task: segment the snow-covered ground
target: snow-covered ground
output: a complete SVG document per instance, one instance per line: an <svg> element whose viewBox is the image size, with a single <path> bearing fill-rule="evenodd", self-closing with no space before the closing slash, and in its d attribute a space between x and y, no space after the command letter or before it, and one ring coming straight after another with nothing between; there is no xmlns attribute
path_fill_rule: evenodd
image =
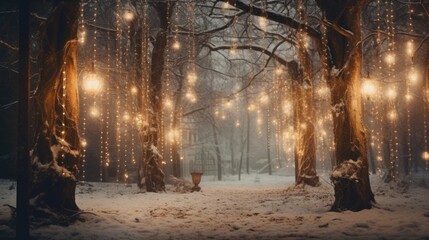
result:
<svg viewBox="0 0 429 240"><path fill-rule="evenodd" d="M415 177L415 182L408 188L391 187L382 183L376 175L371 177L373 190L376 195L377 205L372 209L359 212L328 212L333 200L333 189L326 176L322 176L320 187L293 188L294 176L244 175L242 181L238 181L236 176L227 177L222 181L213 181L213 176L203 176L202 192L186 193L177 193L170 190L165 193L140 193L135 185L126 188L123 184L105 183L89 183L78 186L76 198L79 207L89 213L83 213L84 221L79 221L66 227L53 225L31 229L31 235L38 239L155 239L308 239L312 238L325 239L429 239L429 188L423 181L429 182L429 175ZM15 183L7 180L0 180L0 239L7 239L14 236L14 231L3 223L10 217L10 209L3 204L15 205L15 191L8 188Z"/></svg>

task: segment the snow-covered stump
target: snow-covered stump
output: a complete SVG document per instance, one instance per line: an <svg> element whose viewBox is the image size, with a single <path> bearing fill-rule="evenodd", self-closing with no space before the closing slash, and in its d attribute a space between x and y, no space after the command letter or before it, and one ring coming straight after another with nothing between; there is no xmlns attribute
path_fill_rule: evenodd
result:
<svg viewBox="0 0 429 240"><path fill-rule="evenodd" d="M343 162L339 165L335 167L331 176L331 180L334 185L335 197L335 201L331 209L333 211L346 211L344 210L359 211L365 209L370 209L372 206L371 202L375 201L372 194L368 194L367 183L364 181L369 178L364 176L364 174L368 174L368 172L364 170L363 165L361 160L356 161L352 160L348 160Z"/></svg>

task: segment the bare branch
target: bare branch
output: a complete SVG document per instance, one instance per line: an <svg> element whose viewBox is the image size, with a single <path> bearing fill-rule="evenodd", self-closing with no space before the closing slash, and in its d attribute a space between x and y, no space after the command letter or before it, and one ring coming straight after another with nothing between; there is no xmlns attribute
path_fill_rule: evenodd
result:
<svg viewBox="0 0 429 240"><path fill-rule="evenodd" d="M4 45L5 46L14 51L18 51L19 50L18 47L12 45L2 40L0 40L0 44Z"/></svg>

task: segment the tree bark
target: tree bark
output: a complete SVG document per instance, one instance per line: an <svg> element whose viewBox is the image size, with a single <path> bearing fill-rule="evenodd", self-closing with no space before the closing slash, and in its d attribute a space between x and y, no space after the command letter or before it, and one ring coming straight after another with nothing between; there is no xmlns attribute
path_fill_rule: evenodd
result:
<svg viewBox="0 0 429 240"><path fill-rule="evenodd" d="M322 10L326 12L327 20L353 33L349 36L345 36L334 30L328 29L327 34L329 50L329 54L332 58L331 76L328 82L331 90L331 103L333 111L334 134L336 165L334 169L334 173L346 169L349 160L359 163L357 168L350 168L358 178L356 180L348 177L353 175L348 174L332 175L331 179L334 185L335 195L335 201L331 210L338 211L349 210L356 211L371 208L374 197L370 186L368 168L368 163L365 130L363 124L361 96L360 94L361 82L362 52L361 15L366 1L351 0L345 1L328 1L316 0Z"/></svg>
<svg viewBox="0 0 429 240"><path fill-rule="evenodd" d="M75 193L80 157L80 141L78 133L79 108L78 95L77 60L77 35L79 4L79 0L59 1L54 11L44 24L41 31L41 46L39 58L40 66L40 79L35 97L36 117L36 134L32 152L33 184L31 194L32 201L37 207L48 208L61 213L72 213L79 210L75 202Z"/></svg>
<svg viewBox="0 0 429 240"><path fill-rule="evenodd" d="M214 122L213 121L212 126L213 136L215 145L215 149L217 162L217 170L218 180L221 181L222 179L222 160L219 145L217 132L216 127Z"/></svg>
<svg viewBox="0 0 429 240"><path fill-rule="evenodd" d="M294 81L292 86L294 97L293 96L294 128L296 136L295 143L295 185L304 184L312 186L317 186L319 183L319 178L316 171L316 155L315 138L313 120L313 101L311 77L310 78L312 69L310 60L304 50L300 54L301 66L294 62L289 68L289 73Z"/></svg>
<svg viewBox="0 0 429 240"><path fill-rule="evenodd" d="M149 97L142 100L147 103L142 105L147 109L141 109L143 114L147 115L148 125L142 132L143 146L143 155L138 174L139 181L138 186L141 188L146 187L146 191L151 192L165 191L164 173L161 166L162 157L157 150L160 140L163 104L162 93L162 79L165 62L164 55L167 45L167 38L170 31L169 26L172 10L172 6L168 7L168 4L174 4L165 2L160 2L153 4L159 16L160 25L153 44L150 66L150 73L147 80ZM149 53L148 44L147 40L149 36L149 29L144 29L145 33L143 37L146 42L143 48L143 65L148 64L145 60Z"/></svg>

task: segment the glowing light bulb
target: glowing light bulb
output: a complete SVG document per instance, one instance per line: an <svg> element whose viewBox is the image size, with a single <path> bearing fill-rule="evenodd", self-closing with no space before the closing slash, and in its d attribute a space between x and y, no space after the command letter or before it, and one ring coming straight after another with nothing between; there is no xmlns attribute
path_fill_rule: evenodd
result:
<svg viewBox="0 0 429 240"><path fill-rule="evenodd" d="M409 79L411 83L415 83L417 82L419 77L417 73L413 68L408 74L408 79Z"/></svg>
<svg viewBox="0 0 429 240"><path fill-rule="evenodd" d="M222 10L223 8L225 10L230 8L230 6L228 2L223 2L222 6Z"/></svg>
<svg viewBox="0 0 429 240"><path fill-rule="evenodd" d="M225 108L229 109L230 107L231 109L232 103L229 99L225 104Z"/></svg>
<svg viewBox="0 0 429 240"><path fill-rule="evenodd" d="M395 63L395 54L391 53L390 53L386 54L386 55L384 59L387 64L391 65Z"/></svg>
<svg viewBox="0 0 429 240"><path fill-rule="evenodd" d="M409 56L413 56L414 54L414 44L412 40L411 40L409 41L408 41L406 45L407 45L406 47L406 51Z"/></svg>
<svg viewBox="0 0 429 240"><path fill-rule="evenodd" d="M390 112L389 110L388 117L389 119L393 121L397 119L397 115L396 111L392 110Z"/></svg>
<svg viewBox="0 0 429 240"><path fill-rule="evenodd" d="M258 125L262 124L262 119L258 117L257 119L257 123Z"/></svg>
<svg viewBox="0 0 429 240"><path fill-rule="evenodd" d="M421 156L423 160L428 161L429 161L429 152L425 151L421 154L423 155Z"/></svg>
<svg viewBox="0 0 429 240"><path fill-rule="evenodd" d="M412 99L412 95L410 94L406 94L405 97L406 101L411 101Z"/></svg>
<svg viewBox="0 0 429 240"><path fill-rule="evenodd" d="M361 88L361 92L363 95L370 96L375 94L376 92L376 86L373 80L367 80L363 82Z"/></svg>
<svg viewBox="0 0 429 240"><path fill-rule="evenodd" d="M166 99L165 100L165 107L170 108L172 107L172 101L168 98Z"/></svg>
<svg viewBox="0 0 429 240"><path fill-rule="evenodd" d="M236 55L236 48L234 47L233 46L230 50L230 54L232 55Z"/></svg>
<svg viewBox="0 0 429 240"><path fill-rule="evenodd" d="M123 14L123 19L128 22L129 22L133 21L134 17L134 16L133 12L129 10L125 10Z"/></svg>
<svg viewBox="0 0 429 240"><path fill-rule="evenodd" d="M133 86L131 89L131 93L134 95L136 95L138 91L137 87Z"/></svg>
<svg viewBox="0 0 429 240"><path fill-rule="evenodd" d="M256 108L257 107L253 104L250 104L248 107L248 111L252 111L251 112L255 110Z"/></svg>
<svg viewBox="0 0 429 240"><path fill-rule="evenodd" d="M125 179L128 179L129 176L126 172L124 175Z"/></svg>
<svg viewBox="0 0 429 240"><path fill-rule="evenodd" d="M240 122L238 121L237 120L235 126L238 127L240 127Z"/></svg>
<svg viewBox="0 0 429 240"><path fill-rule="evenodd" d="M93 117L98 117L100 113L98 109L94 106L92 107L91 107L90 111L90 115Z"/></svg>
<svg viewBox="0 0 429 240"><path fill-rule="evenodd" d="M285 101L283 104L283 112L289 115L292 114L292 105L289 101Z"/></svg>
<svg viewBox="0 0 429 240"><path fill-rule="evenodd" d="M265 104L269 102L269 98L267 94L263 93L260 99L261 101L261 103Z"/></svg>
<svg viewBox="0 0 429 240"><path fill-rule="evenodd" d="M188 77L188 82L191 84L195 84L197 79L197 74L196 76L195 72L192 72L188 74L187 79Z"/></svg>
<svg viewBox="0 0 429 240"><path fill-rule="evenodd" d="M101 90L102 86L102 82L97 74L93 73L89 73L84 77L84 81L83 86L84 90L90 93L96 94L97 93Z"/></svg>
<svg viewBox="0 0 429 240"><path fill-rule="evenodd" d="M390 99L395 99L397 97L397 93L395 89L393 88L389 88L386 92L386 97L388 97Z"/></svg>
<svg viewBox="0 0 429 240"><path fill-rule="evenodd" d="M81 145L84 149L87 145L87 143L86 139L81 139Z"/></svg>
<svg viewBox="0 0 429 240"><path fill-rule="evenodd" d="M281 67L277 67L275 71L275 72L277 75L281 75L283 73L283 69Z"/></svg>
<svg viewBox="0 0 429 240"><path fill-rule="evenodd" d="M258 21L260 28L264 29L266 28L268 24L268 20L264 17L260 17L259 16Z"/></svg>
<svg viewBox="0 0 429 240"><path fill-rule="evenodd" d="M173 49L175 50L179 50L181 47L180 43L177 41L176 40L173 44Z"/></svg>
<svg viewBox="0 0 429 240"><path fill-rule="evenodd" d="M310 39L308 35L307 34L303 34L303 45L304 43L303 47L305 48L309 48L310 44Z"/></svg>
<svg viewBox="0 0 429 240"><path fill-rule="evenodd" d="M130 120L131 118L130 114L127 112L125 112L123 116L123 119L126 121Z"/></svg>
<svg viewBox="0 0 429 240"><path fill-rule="evenodd" d="M302 129L306 129L307 127L308 126L304 123L300 124L300 126Z"/></svg>
<svg viewBox="0 0 429 240"><path fill-rule="evenodd" d="M78 33L78 40L80 44L84 44L85 43L86 35L86 31L82 30L81 29Z"/></svg>

